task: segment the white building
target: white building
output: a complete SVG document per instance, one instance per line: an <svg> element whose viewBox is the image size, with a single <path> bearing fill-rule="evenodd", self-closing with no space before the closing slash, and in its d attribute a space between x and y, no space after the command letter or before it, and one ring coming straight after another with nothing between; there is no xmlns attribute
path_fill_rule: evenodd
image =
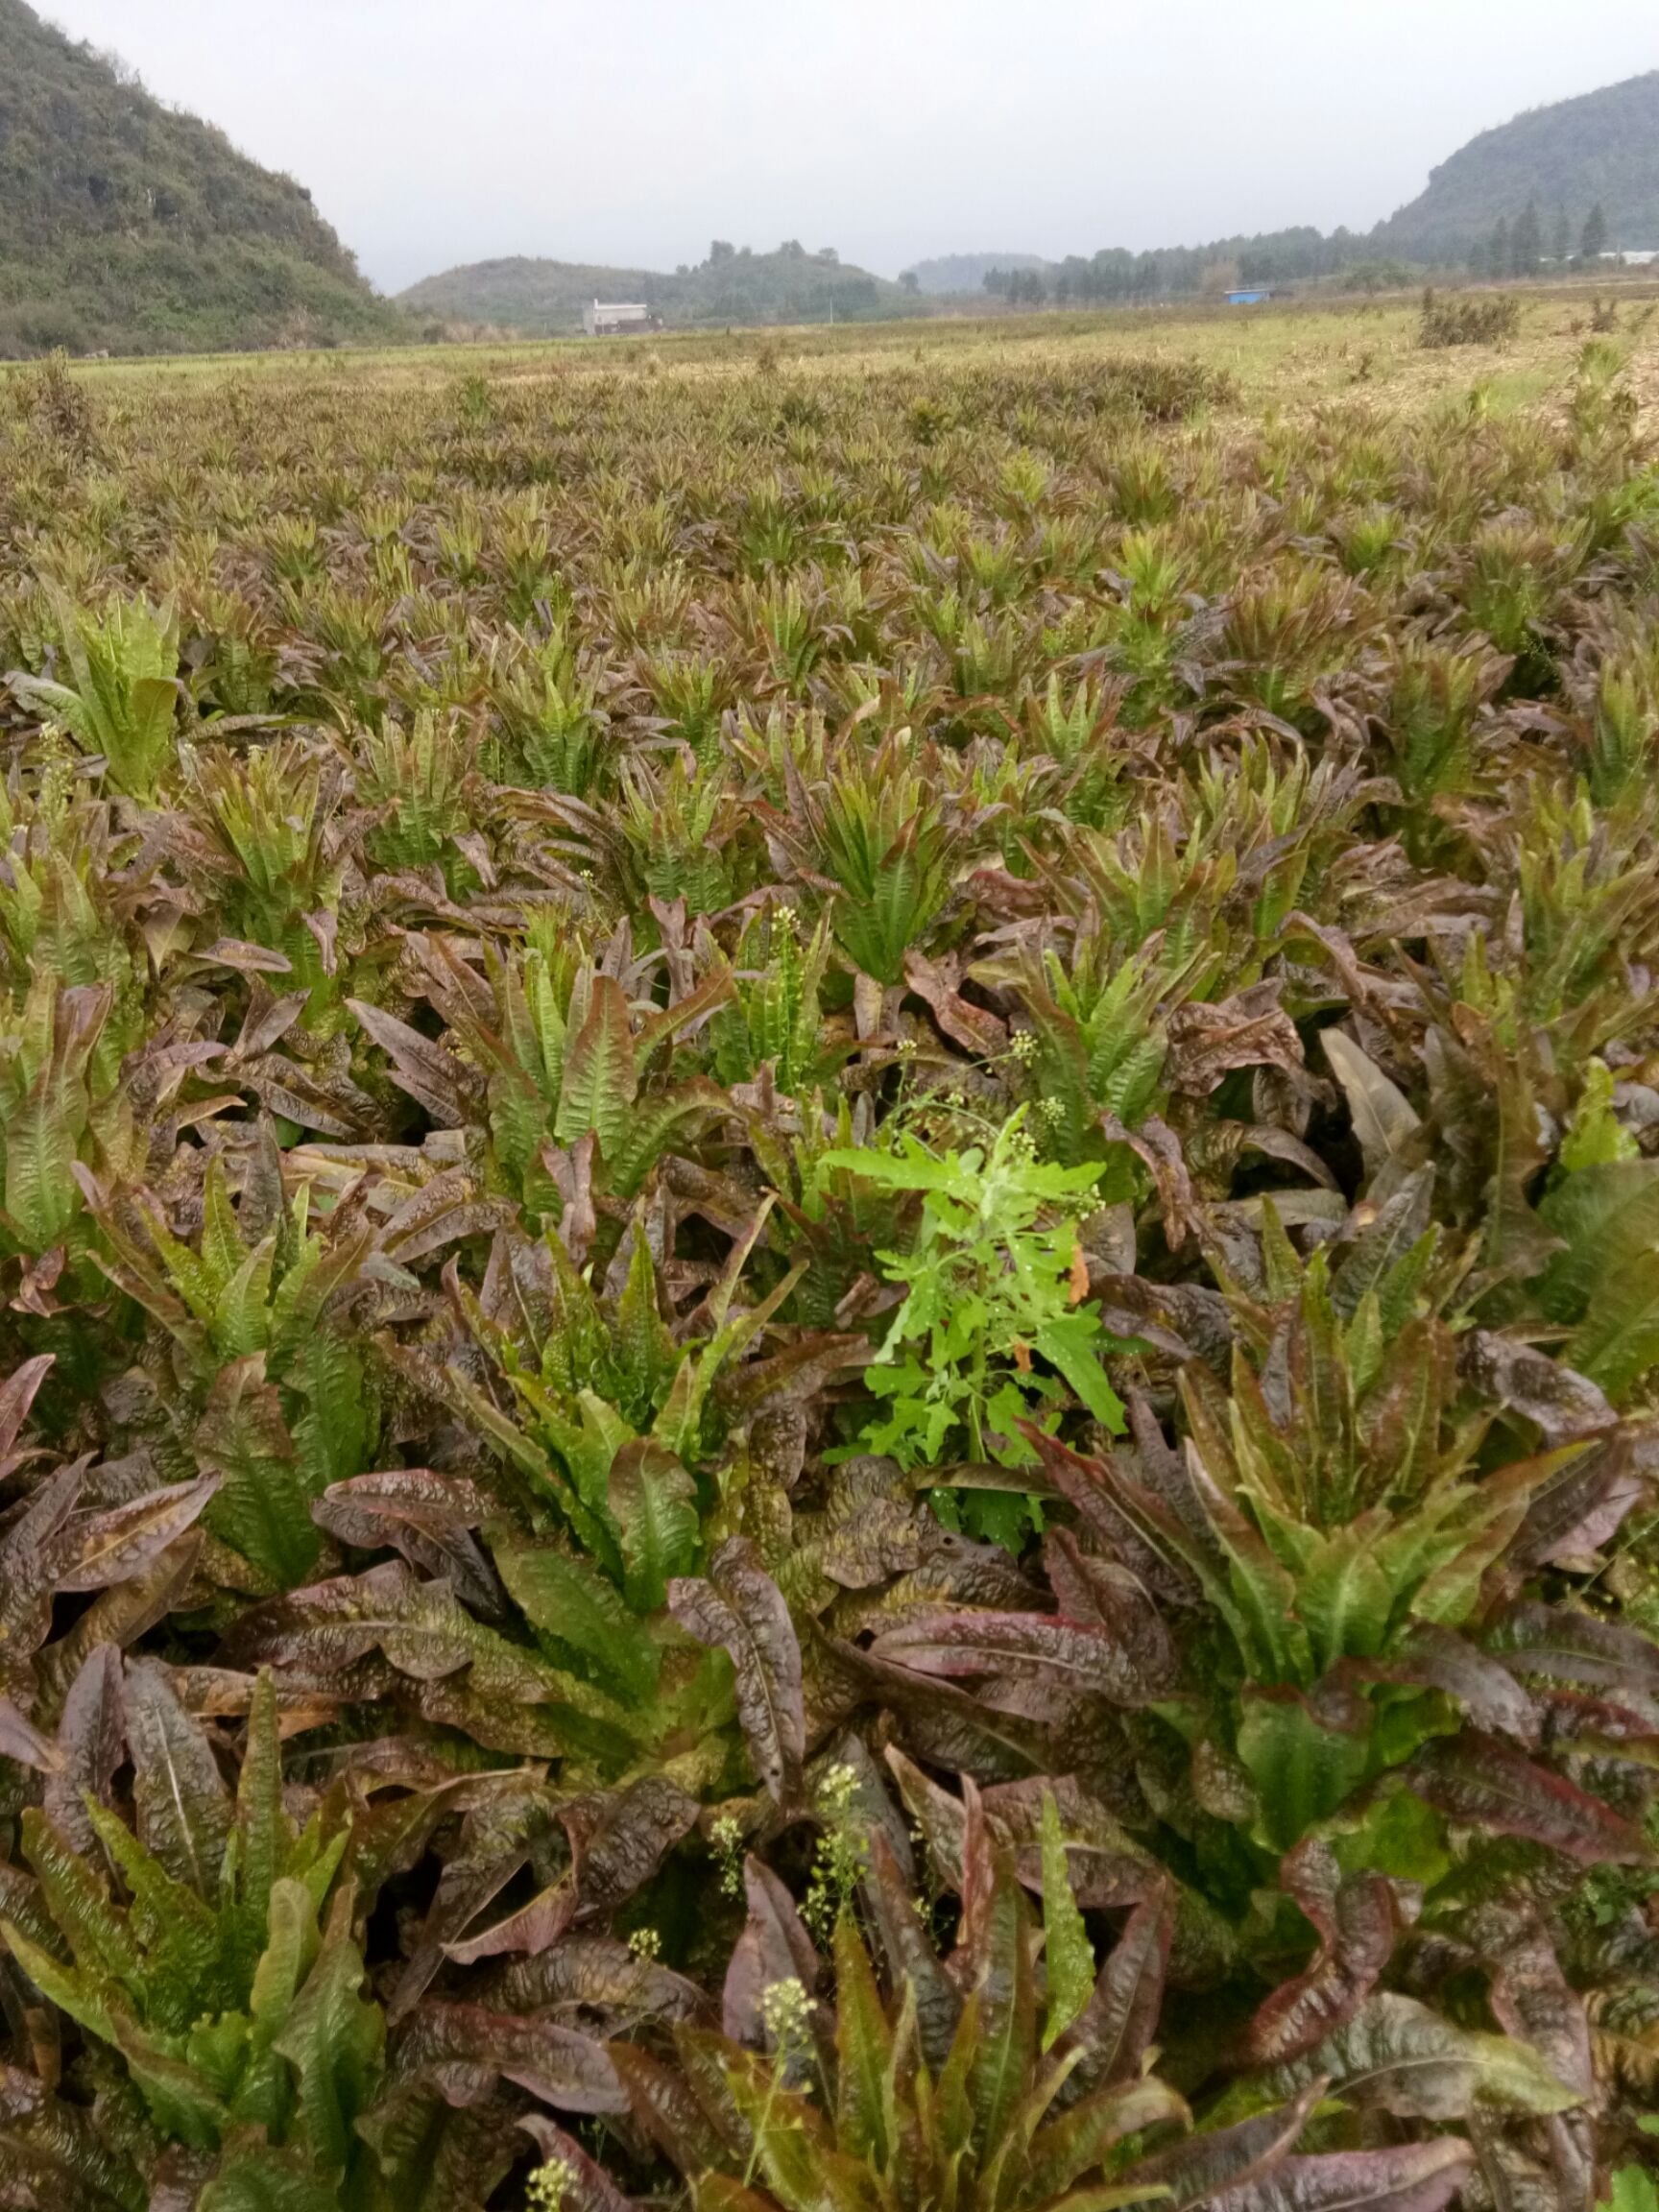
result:
<svg viewBox="0 0 1659 2212"><path fill-rule="evenodd" d="M1659 261L1659 249L1604 251L1599 257L1603 261L1633 267L1647 267Z"/></svg>
<svg viewBox="0 0 1659 2212"><path fill-rule="evenodd" d="M647 303L605 303L596 300L584 310L583 319L586 332L590 337L645 333L660 326Z"/></svg>

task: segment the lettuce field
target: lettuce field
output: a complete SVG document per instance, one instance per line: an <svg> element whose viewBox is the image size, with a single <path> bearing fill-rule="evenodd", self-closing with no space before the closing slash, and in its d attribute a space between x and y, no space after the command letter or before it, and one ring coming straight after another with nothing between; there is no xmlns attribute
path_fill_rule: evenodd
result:
<svg viewBox="0 0 1659 2212"><path fill-rule="evenodd" d="M12 374L0 388L0 2199L2 2212L1581 2212L1659 2202L1659 479L1641 342L1560 337L1523 373L1478 349L1375 361L1360 327L1291 400L1208 327L1032 334L753 343Z"/></svg>

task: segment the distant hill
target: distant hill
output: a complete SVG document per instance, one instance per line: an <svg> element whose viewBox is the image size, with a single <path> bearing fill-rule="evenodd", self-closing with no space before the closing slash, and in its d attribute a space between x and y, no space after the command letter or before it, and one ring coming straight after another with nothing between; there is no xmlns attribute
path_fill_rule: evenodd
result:
<svg viewBox="0 0 1659 2212"><path fill-rule="evenodd" d="M119 64L46 25L22 0L0 0L0 357L37 353L55 346L123 352L221 349L395 336L405 327L394 309L372 291L302 186L245 159L218 130L156 101Z"/></svg>
<svg viewBox="0 0 1659 2212"><path fill-rule="evenodd" d="M992 270L1043 272L1051 265L1038 255L1015 252L954 253L919 261L906 275L915 276L920 293L929 296L975 295L982 292L985 276Z"/></svg>
<svg viewBox="0 0 1659 2212"><path fill-rule="evenodd" d="M698 266L669 274L522 257L475 263L425 279L399 296L398 303L421 323L492 325L536 335L562 335L580 331L583 307L595 300L646 302L672 327L712 324L749 325L808 323L831 319L869 320L917 311L917 302L904 288L825 253L811 254L788 243L775 252L762 254L720 245Z"/></svg>
<svg viewBox="0 0 1659 2212"><path fill-rule="evenodd" d="M1546 231L1564 212L1575 238L1597 204L1605 210L1610 244L1632 250L1659 247L1659 75L1658 70L1585 95L1530 111L1476 137L1432 172L1427 191L1378 228L1373 237L1380 249L1428 259L1452 257L1535 201Z"/></svg>

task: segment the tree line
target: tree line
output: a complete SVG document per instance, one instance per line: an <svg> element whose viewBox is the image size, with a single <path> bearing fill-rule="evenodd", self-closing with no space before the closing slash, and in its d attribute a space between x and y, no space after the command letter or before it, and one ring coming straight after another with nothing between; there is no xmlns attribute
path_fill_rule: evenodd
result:
<svg viewBox="0 0 1659 2212"><path fill-rule="evenodd" d="M1194 296L1206 290L1300 284L1338 276L1359 289L1375 291L1410 282L1416 272L1405 259L1380 253L1374 240L1340 228L1328 235L1310 226L1279 232L1228 239L1198 246L1136 252L1107 247L1088 256L1070 255L1046 269L989 269L982 279L984 292L1016 307L1132 302ZM1500 219L1492 232L1468 244L1460 255L1475 277L1526 278L1554 268L1595 263L1609 247L1610 230L1604 209L1598 204L1575 232L1564 211L1557 215L1548 236L1535 200L1514 217Z"/></svg>

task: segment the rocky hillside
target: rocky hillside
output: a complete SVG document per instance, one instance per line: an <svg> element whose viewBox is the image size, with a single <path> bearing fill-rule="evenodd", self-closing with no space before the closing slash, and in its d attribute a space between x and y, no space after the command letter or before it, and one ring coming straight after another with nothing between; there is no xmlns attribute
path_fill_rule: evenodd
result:
<svg viewBox="0 0 1659 2212"><path fill-rule="evenodd" d="M0 357L33 354L56 346L120 352L204 350L391 337L404 327L395 309L373 292L301 184L266 171L237 153L220 131L154 100L118 63L49 27L21 0L0 0Z"/></svg>

